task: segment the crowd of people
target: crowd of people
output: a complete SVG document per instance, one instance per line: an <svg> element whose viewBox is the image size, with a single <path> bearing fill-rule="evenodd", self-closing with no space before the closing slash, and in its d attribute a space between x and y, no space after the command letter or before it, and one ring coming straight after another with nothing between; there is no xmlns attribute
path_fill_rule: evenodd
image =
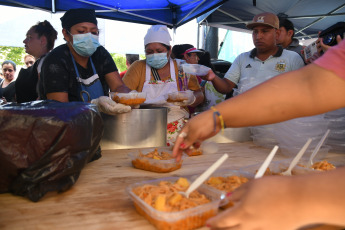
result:
<svg viewBox="0 0 345 230"><path fill-rule="evenodd" d="M110 54L98 41L99 31L94 10L86 9L70 9L61 18L62 34L66 43L54 48L57 32L48 21L39 22L28 30L24 41L26 53L24 59L27 69L22 69L15 80L16 65L11 59L1 63L3 79L0 84L0 97L7 101L20 103L38 100L53 100L63 102L82 101L89 102L113 92L127 93L133 91L147 93L146 103L160 105L166 102L166 94L181 91L182 87L179 77L181 63L198 64L203 63L211 68L206 76L191 75L187 87L189 92L188 97L180 106L169 105L168 122L172 125L179 123L179 128L170 134L172 143L176 141L173 152L178 162L183 151L189 151L191 146L198 147L202 141L212 136L225 127L238 127L267 124L304 116L317 114L344 107L345 72L342 62L345 58L345 42L338 37L339 45L331 48L323 44L322 39L317 39L319 55L311 60L304 60L302 48L294 37L294 26L288 19L279 19L275 14L266 12L256 15L247 26L251 31L255 48L238 56L223 78L217 76L210 62L210 57L207 51L197 49L188 43L171 46L171 39L168 29L165 25L150 26L144 39L145 60L139 60L139 55L126 55L128 70L120 75L116 65ZM344 200L345 184L341 178L345 173L345 169L341 168L329 173L281 178L266 177L246 184L229 196L236 204L234 208L228 210L208 221L208 226L214 229L294 229L307 224L322 222L332 224L345 225ZM214 110L207 110L186 123L184 118L189 118L191 113L206 100L204 82L210 83L219 94L229 94L236 86L250 83L254 76L256 83L263 83L242 94L220 103L214 103ZM271 191L272 186L282 188ZM321 211L325 206L328 214ZM280 212L271 212L276 208ZM300 201L297 206L295 200ZM326 88L328 93L323 93ZM307 198L302 201L301 197Z"/></svg>

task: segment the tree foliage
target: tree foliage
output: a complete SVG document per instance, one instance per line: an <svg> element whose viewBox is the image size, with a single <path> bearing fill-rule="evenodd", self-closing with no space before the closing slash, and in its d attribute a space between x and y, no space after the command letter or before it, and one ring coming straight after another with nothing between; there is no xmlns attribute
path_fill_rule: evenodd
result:
<svg viewBox="0 0 345 230"><path fill-rule="evenodd" d="M24 61L23 59L25 55L25 49L22 47L16 47L4 46L0 46L0 60L4 61L5 60L10 60L14 61L17 65L24 65Z"/></svg>

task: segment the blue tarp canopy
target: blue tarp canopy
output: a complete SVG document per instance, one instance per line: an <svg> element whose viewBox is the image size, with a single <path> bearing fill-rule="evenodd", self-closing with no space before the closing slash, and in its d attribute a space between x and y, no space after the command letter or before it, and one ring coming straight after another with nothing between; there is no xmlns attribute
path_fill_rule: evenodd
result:
<svg viewBox="0 0 345 230"><path fill-rule="evenodd" d="M295 27L295 36L298 38L307 37L305 38L317 37L319 31L321 31L340 21L345 21L345 0L229 0L219 7L198 18L198 22L205 25L239 31L246 30L246 23L250 22L253 19L254 15L264 12L271 12L281 17L285 17L292 21Z"/></svg>
<svg viewBox="0 0 345 230"><path fill-rule="evenodd" d="M154 24L164 24L171 28L180 26L193 19L221 5L221 4L227 0L0 0L0 5L30 8L33 9L39 9L52 12L53 13L65 11L74 8L84 8L95 9L97 17L102 18L130 22L153 25Z"/></svg>

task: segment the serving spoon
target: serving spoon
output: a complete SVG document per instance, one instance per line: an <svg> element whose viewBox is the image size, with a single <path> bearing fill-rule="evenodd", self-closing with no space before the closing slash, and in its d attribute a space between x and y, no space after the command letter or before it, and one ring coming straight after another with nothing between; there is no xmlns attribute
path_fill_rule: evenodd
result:
<svg viewBox="0 0 345 230"><path fill-rule="evenodd" d="M274 146L274 147L263 163L260 167L258 171L257 172L254 177L255 179L260 178L263 176L270 163L275 155L279 147L278 146Z"/></svg>
<svg viewBox="0 0 345 230"><path fill-rule="evenodd" d="M311 155L307 164L307 167L311 167L313 164L313 160L316 155L324 142L328 135L330 131L330 129L328 129L317 145Z"/></svg>
<svg viewBox="0 0 345 230"><path fill-rule="evenodd" d="M310 144L312 140L310 137L305 144L300 150L296 156L294 158L290 164L287 170L281 173L281 175L289 176L293 175L291 173L293 168L294 168L299 161L302 156L305 152Z"/></svg>
<svg viewBox="0 0 345 230"><path fill-rule="evenodd" d="M186 192L180 191L179 193L183 195L188 198L190 194L191 193L201 185L216 169L228 158L228 154L225 154L220 158L213 164L203 173L190 185Z"/></svg>

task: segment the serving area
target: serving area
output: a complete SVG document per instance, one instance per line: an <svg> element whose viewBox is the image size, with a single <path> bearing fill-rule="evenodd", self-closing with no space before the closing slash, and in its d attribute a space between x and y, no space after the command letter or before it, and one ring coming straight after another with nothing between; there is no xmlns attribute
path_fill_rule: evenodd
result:
<svg viewBox="0 0 345 230"><path fill-rule="evenodd" d="M131 200L125 190L127 186L134 183L157 178L173 176L189 176L202 173L207 168L223 154L226 153L230 156L219 169L235 169L245 166L263 162L270 150L265 148L254 145L252 141L245 142L220 143L218 152L214 154L206 154L199 156L189 157L185 159L182 166L179 170L168 173L161 174L133 168L130 160L127 155L129 152L138 151L137 149L103 150L101 158L95 161L90 163L83 169L79 178L75 185L69 190L63 193L49 193L36 203L32 202L25 198L12 195L8 193L4 194L0 194L0 229L72 229L76 230L99 229L156 229L146 219L137 213ZM339 153L329 153L326 159L337 159L341 164L345 165L345 156ZM307 228L310 229L342 229L332 226ZM273 161L287 159L287 158L278 152Z"/></svg>

